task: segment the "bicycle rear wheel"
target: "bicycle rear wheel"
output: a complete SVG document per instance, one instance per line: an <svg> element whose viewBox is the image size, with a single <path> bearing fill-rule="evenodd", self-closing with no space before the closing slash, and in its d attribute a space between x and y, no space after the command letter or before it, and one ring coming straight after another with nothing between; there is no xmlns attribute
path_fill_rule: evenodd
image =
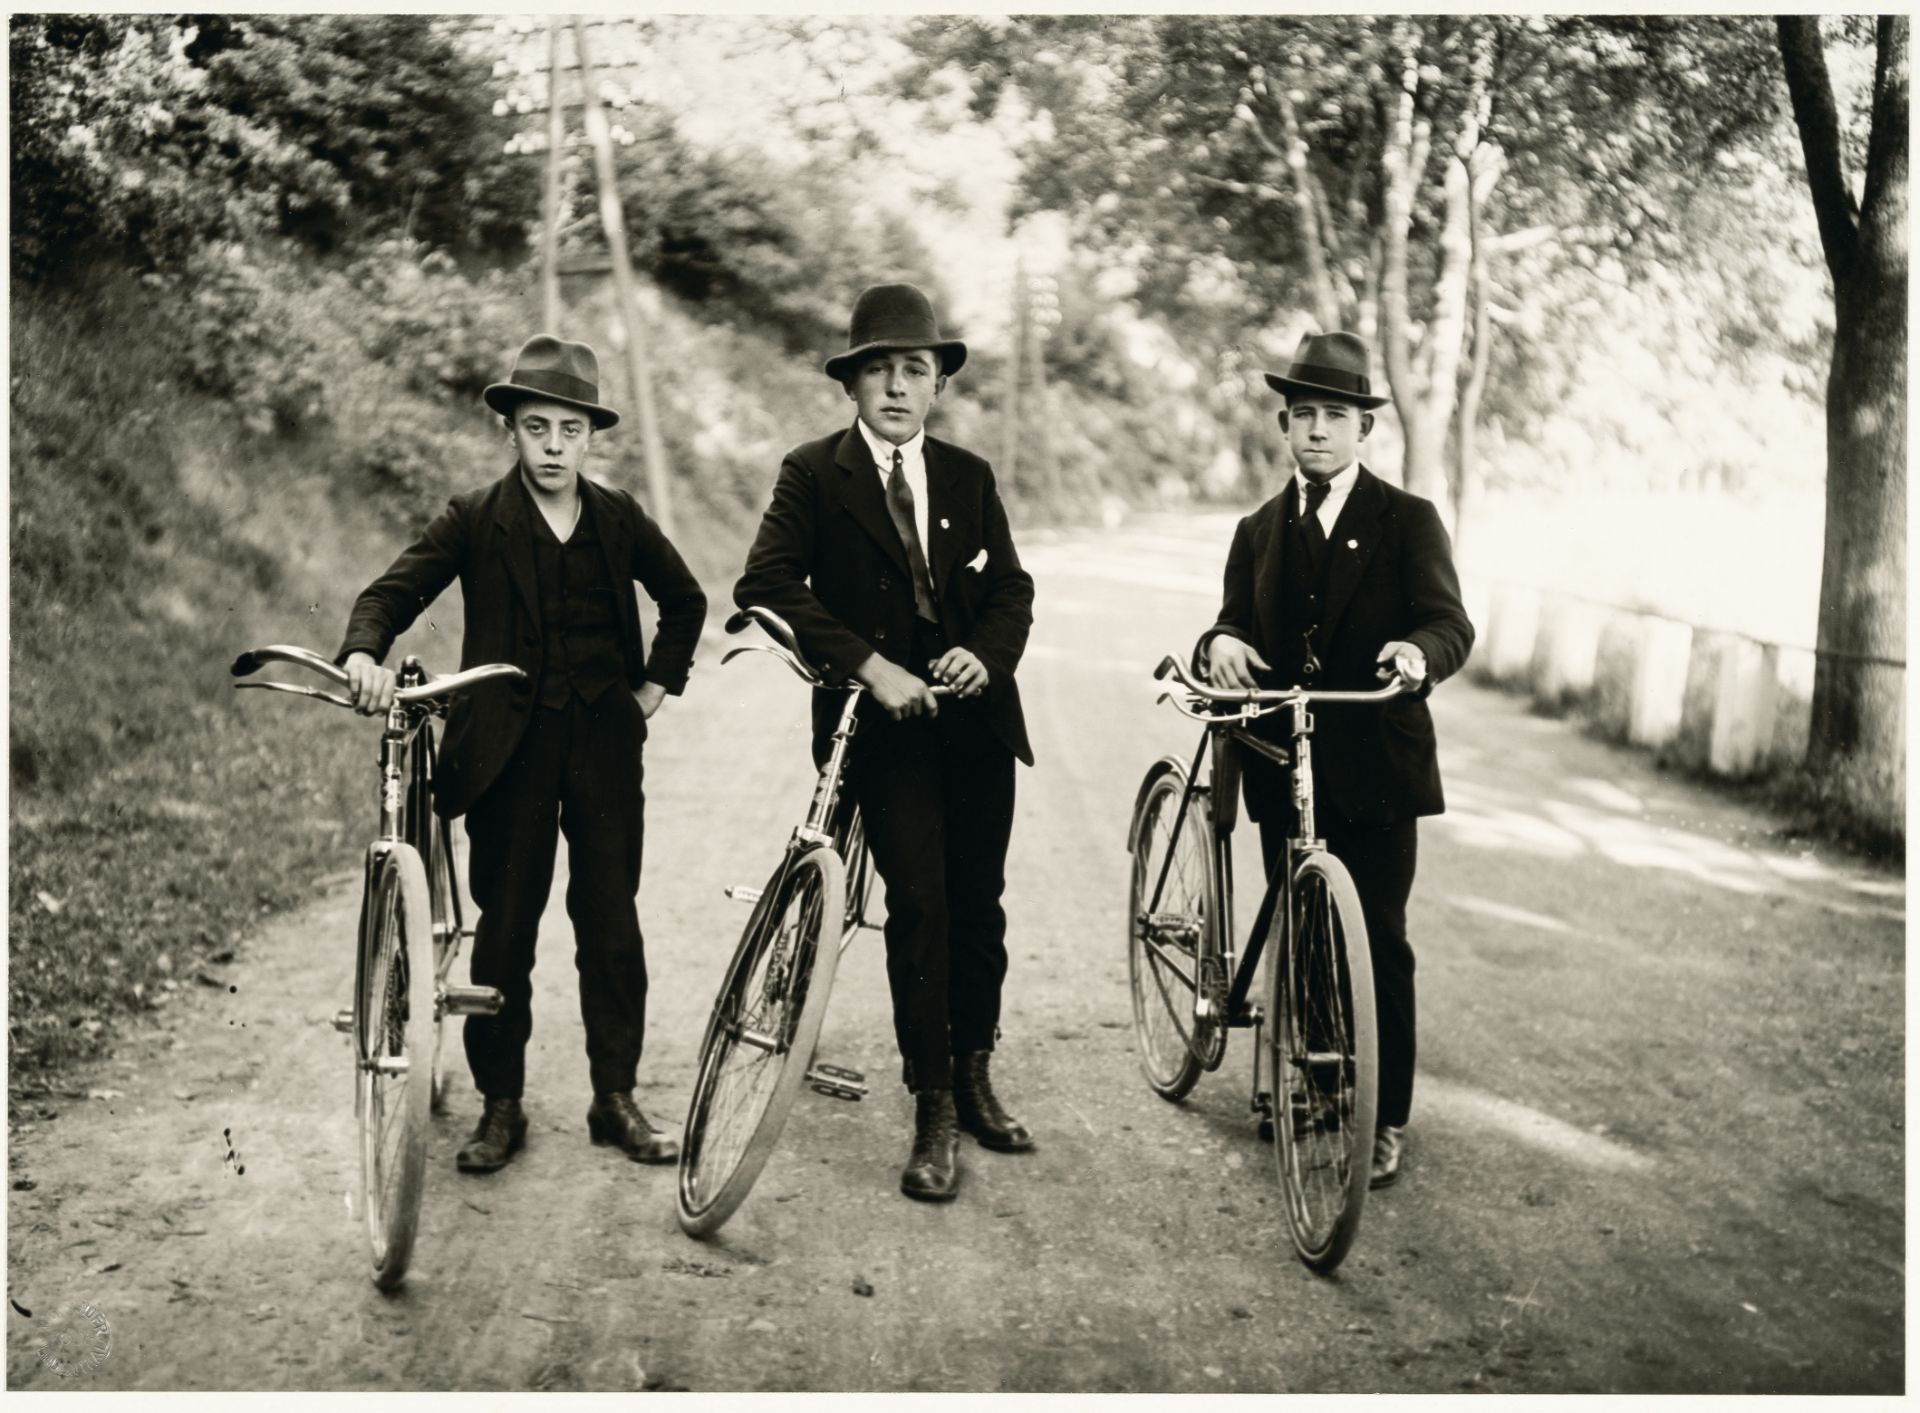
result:
<svg viewBox="0 0 1920 1413"><path fill-rule="evenodd" d="M430 824L432 848L427 858L433 937L433 971L437 993L451 981L463 935L463 922L450 823L434 815ZM451 1091L460 1048L454 1034L454 1022L436 1002L432 1046L431 1111L443 1113Z"/></svg>
<svg viewBox="0 0 1920 1413"><path fill-rule="evenodd" d="M757 903L716 1000L701 1049L678 1168L678 1215L682 1228L696 1237L715 1232L742 1203L769 1158L811 1063L836 969L845 904L843 864L834 850L820 845L784 860Z"/></svg>
<svg viewBox="0 0 1920 1413"><path fill-rule="evenodd" d="M847 889L847 901L842 946L865 921L874 873L864 831L864 824L857 807L849 803L847 819L837 842L837 850L843 862Z"/></svg>
<svg viewBox="0 0 1920 1413"><path fill-rule="evenodd" d="M1279 908L1268 940L1269 1028L1276 1162L1292 1239L1301 1260L1325 1274L1339 1265L1356 1237L1369 1182L1377 1103L1376 1021L1367 934L1357 891L1344 865L1324 850L1302 855L1295 865L1284 933Z"/></svg>
<svg viewBox="0 0 1920 1413"><path fill-rule="evenodd" d="M430 1096L434 989L431 947L432 924L426 871L418 853L409 845L397 844L374 870L356 1015L357 1111L360 1129L362 1195L375 1283L383 1290L395 1289L405 1277L416 1232L425 1171Z"/></svg>
<svg viewBox="0 0 1920 1413"><path fill-rule="evenodd" d="M1225 1028L1217 1015L1202 1017L1198 1003L1218 967L1215 877L1209 852L1213 837L1210 805L1204 793L1193 794L1175 839L1173 832L1189 777L1180 762L1166 757L1151 769L1138 795L1131 834L1132 865L1128 901L1128 959L1134 1026L1142 1070L1151 1088L1171 1102L1189 1093L1203 1069L1217 1065L1224 1050Z"/></svg>

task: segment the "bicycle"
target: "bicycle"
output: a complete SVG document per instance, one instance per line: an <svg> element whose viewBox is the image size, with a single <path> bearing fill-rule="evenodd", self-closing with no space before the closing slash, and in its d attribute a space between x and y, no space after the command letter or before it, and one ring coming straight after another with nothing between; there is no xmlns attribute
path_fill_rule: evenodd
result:
<svg viewBox="0 0 1920 1413"><path fill-rule="evenodd" d="M1315 835L1310 704L1385 702L1405 690L1398 681L1375 691L1228 691L1196 682L1176 659L1167 656L1155 671L1157 681L1173 677L1185 699L1169 690L1158 699L1205 728L1190 764L1169 754L1148 769L1137 794L1127 838L1132 864L1127 916L1130 990L1141 1066L1151 1088L1175 1102L1224 1060L1228 1030L1251 1027L1255 1032L1252 1102L1264 1138L1271 1133L1292 1241L1302 1262L1322 1274L1336 1269L1357 1235L1370 1175L1377 1097L1376 1019L1366 929L1357 891L1346 869ZM1249 749L1290 769L1294 825L1237 964L1233 947L1231 832L1237 815L1238 748ZM1253 720L1284 710L1292 751L1248 731ZM1264 1006L1248 999L1263 957L1268 961ZM1263 1056L1273 1088L1261 1088Z"/></svg>
<svg viewBox="0 0 1920 1413"><path fill-rule="evenodd" d="M334 1015L334 1028L353 1037L362 1199L375 1284L384 1291L399 1287L409 1266L423 1190L429 1112L442 1110L451 1081L449 1017L497 1013L503 1000L497 988L456 985L449 979L462 942L473 934L463 927L450 824L431 810L436 752L432 721L445 713L448 698L486 680L526 675L511 664L489 664L439 678L429 675L414 656L402 661L394 700L385 717L379 748L379 832L366 852L352 1006ZM231 676L246 677L275 661L304 667L343 687L347 672L322 656L300 647L276 645L245 652L231 665ZM236 682L236 688L286 692L352 708L350 698L286 681ZM425 1084L414 1066L426 1057Z"/></svg>
<svg viewBox="0 0 1920 1413"><path fill-rule="evenodd" d="M864 918L873 878L858 806L839 797L863 686L849 684L827 759L819 770L805 820L795 828L764 888L730 887L727 894L754 907L721 984L702 1042L680 1153L677 1206L680 1225L689 1235L704 1237L718 1230L744 1201L771 1154L803 1083L830 1097L858 1102L868 1091L864 1076L843 1067L817 1063L815 1052L839 958L861 929L878 927ZM723 664L751 651L773 654L811 686L825 686L822 675L806 658L790 627L772 611L756 607L734 614L725 627L731 634L757 623L775 643L738 646L724 655ZM830 901L839 904L840 932L837 946L822 945ZM949 688L934 686L935 696L950 696Z"/></svg>

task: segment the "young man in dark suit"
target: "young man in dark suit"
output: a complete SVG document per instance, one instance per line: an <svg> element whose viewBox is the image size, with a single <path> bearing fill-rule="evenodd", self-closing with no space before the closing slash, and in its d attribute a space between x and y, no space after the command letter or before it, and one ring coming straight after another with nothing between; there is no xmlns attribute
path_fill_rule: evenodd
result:
<svg viewBox="0 0 1920 1413"><path fill-rule="evenodd" d="M573 923L593 1099L586 1118L593 1142L615 1144L636 1162L672 1162L678 1145L654 1132L631 1098L644 1034L648 979L636 908L643 840L642 748L650 719L666 695L683 691L705 615L706 597L674 547L631 496L584 477L594 431L615 426L619 414L599 404L597 360L591 347L540 334L523 345L509 380L484 389L484 402L502 418L517 463L497 482L457 497L355 602L339 654L359 710L384 714L395 690L395 674L379 665L397 636L457 577L465 600L461 666L507 661L525 670L524 681L486 683L451 704L438 764L436 811L468 820L470 888L479 910L471 982L500 988L505 1002L497 1016L468 1016L463 1037L470 1067L485 1104L477 1127L456 1158L462 1171L494 1172L523 1144L528 1124L521 1107L537 928L548 898L559 835L569 842L568 912ZM642 644L636 580L658 605L658 621L650 652Z"/></svg>
<svg viewBox="0 0 1920 1413"><path fill-rule="evenodd" d="M1229 553L1219 620L1198 642L1194 665L1220 687L1366 690L1396 676L1413 691L1380 707L1332 706L1315 713L1314 765L1317 825L1330 851L1348 867L1360 894L1374 972L1381 1076L1372 1186L1387 1186L1399 1175L1412 1092L1415 1051L1414 956L1406 935L1406 906L1416 870L1416 818L1444 810L1428 693L1464 663L1475 635L1462 606L1448 538L1433 504L1380 481L1357 458L1382 398L1370 392L1367 345L1353 334L1305 336L1286 375L1265 377L1287 400L1279 416L1297 467L1286 488L1238 524ZM1293 812L1283 767L1242 751L1244 799L1258 825L1269 876L1278 864ZM1286 740L1279 717L1260 723L1269 739Z"/></svg>
<svg viewBox="0 0 1920 1413"><path fill-rule="evenodd" d="M1022 569L988 462L923 433L927 413L967 354L963 342L942 339L925 294L910 284L868 288L853 309L848 349L824 365L858 408L855 424L789 451L734 596L740 605L770 608L792 626L804 650L836 686L853 679L866 687L848 778L886 894L885 938L896 1035L906 1085L915 1094L915 1133L900 1185L908 1197L939 1202L957 1194L956 1126L995 1151L1027 1151L1033 1139L996 1099L989 1075L1007 959L1002 891L1014 806L1014 761L1033 762L1014 676L1030 629L1033 582ZM815 694L815 758L823 761L843 697L829 689ZM934 682L955 690L944 702L930 694Z"/></svg>

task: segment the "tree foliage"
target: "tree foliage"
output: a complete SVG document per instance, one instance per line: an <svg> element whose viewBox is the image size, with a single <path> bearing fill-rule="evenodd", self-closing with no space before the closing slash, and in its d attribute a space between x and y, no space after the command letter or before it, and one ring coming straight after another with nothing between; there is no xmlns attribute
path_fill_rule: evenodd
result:
<svg viewBox="0 0 1920 1413"><path fill-rule="evenodd" d="M909 86L949 73L970 87L975 113L1022 101L1041 114L1022 185L1025 208L1067 212L1085 244L1134 276L1134 301L1150 316L1281 357L1301 322L1354 327L1374 338L1407 433L1409 464L1428 467L1438 456L1460 381L1484 387L1488 407L1510 418L1535 411L1511 381L1486 375L1490 356L1522 369L1579 346L1569 307L1606 308L1606 292L1654 264L1681 259L1698 196L1742 172L1746 152L1779 125L1763 102L1771 57L1766 27L1748 19L1488 16L1398 17L1183 16L923 22L911 36L922 65Z"/></svg>
<svg viewBox="0 0 1920 1413"><path fill-rule="evenodd" d="M521 247L534 201L533 173L498 160L503 124L493 116L489 73L443 20L407 15L248 16L34 15L10 20L15 273L42 276L78 254L118 252L151 269L179 268L200 242L287 235L320 252L399 234L462 254L509 253Z"/></svg>

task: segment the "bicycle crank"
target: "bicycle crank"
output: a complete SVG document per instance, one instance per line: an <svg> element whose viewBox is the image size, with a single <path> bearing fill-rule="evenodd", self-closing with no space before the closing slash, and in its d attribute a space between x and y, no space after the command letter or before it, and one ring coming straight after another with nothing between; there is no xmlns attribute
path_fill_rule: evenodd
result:
<svg viewBox="0 0 1920 1413"><path fill-rule="evenodd" d="M856 1102L867 1096L869 1088L862 1073L843 1067L821 1063L817 1063L806 1072L806 1081L814 1091L827 1097Z"/></svg>

